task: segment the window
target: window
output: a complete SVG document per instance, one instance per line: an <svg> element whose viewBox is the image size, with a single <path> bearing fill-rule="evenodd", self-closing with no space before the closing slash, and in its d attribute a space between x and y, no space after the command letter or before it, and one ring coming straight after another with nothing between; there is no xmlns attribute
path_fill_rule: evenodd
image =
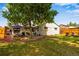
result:
<svg viewBox="0 0 79 59"><path fill-rule="evenodd" d="M75 34L73 31L71 35L74 36Z"/></svg>
<svg viewBox="0 0 79 59"><path fill-rule="evenodd" d="M68 36L69 35L68 31L65 36Z"/></svg>
<svg viewBox="0 0 79 59"><path fill-rule="evenodd" d="M44 29L48 29L48 27L44 27Z"/></svg>
<svg viewBox="0 0 79 59"><path fill-rule="evenodd" d="M57 30L56 26L54 29Z"/></svg>

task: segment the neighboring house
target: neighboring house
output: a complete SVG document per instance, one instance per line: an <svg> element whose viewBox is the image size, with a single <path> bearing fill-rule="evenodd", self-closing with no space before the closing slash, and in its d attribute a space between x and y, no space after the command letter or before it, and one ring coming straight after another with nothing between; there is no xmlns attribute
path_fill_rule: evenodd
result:
<svg viewBox="0 0 79 59"><path fill-rule="evenodd" d="M79 36L79 26L71 26L61 25L60 28L60 34L66 35L70 35L71 37L71 35L75 35Z"/></svg>
<svg viewBox="0 0 79 59"><path fill-rule="evenodd" d="M0 25L0 39L4 39L7 34L8 36L8 27L4 26L6 27L1 27Z"/></svg>
<svg viewBox="0 0 79 59"><path fill-rule="evenodd" d="M11 29L12 31L12 33L13 35L21 32L22 26L18 25L12 25Z"/></svg>
<svg viewBox="0 0 79 59"><path fill-rule="evenodd" d="M0 39L3 39L5 34L5 28L1 27L0 28Z"/></svg>
<svg viewBox="0 0 79 59"><path fill-rule="evenodd" d="M11 27L12 31L13 36L14 35L18 34L29 35L30 35L30 29L29 31L30 27L26 26L28 27L24 27L21 25L12 25L12 29ZM37 26L32 26L32 32L35 32L37 30Z"/></svg>

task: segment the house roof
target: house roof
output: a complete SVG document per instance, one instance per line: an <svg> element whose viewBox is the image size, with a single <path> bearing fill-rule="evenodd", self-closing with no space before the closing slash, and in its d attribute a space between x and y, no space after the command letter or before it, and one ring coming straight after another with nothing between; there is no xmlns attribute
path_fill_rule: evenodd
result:
<svg viewBox="0 0 79 59"><path fill-rule="evenodd" d="M13 28L21 28L23 26L17 25L12 25Z"/></svg>
<svg viewBox="0 0 79 59"><path fill-rule="evenodd" d="M54 25L55 23L59 28L60 26L56 23L54 21Z"/></svg>
<svg viewBox="0 0 79 59"><path fill-rule="evenodd" d="M71 28L79 28L79 25L73 26L66 25L60 24L60 27Z"/></svg>

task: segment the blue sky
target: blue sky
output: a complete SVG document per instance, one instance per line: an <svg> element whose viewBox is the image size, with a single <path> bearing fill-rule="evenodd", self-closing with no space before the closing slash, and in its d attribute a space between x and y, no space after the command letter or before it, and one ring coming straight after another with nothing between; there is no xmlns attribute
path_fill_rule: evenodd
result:
<svg viewBox="0 0 79 59"><path fill-rule="evenodd" d="M58 12L58 13L55 17L55 19L54 19L57 24L67 24L71 21L74 22L79 23L79 4L75 3L71 4L72 3L56 3L52 5L52 9L59 11ZM2 3L1 2L0 7L0 26L6 26L7 24L7 19L3 17L2 16L2 12L1 11L7 9L5 8L6 4Z"/></svg>
<svg viewBox="0 0 79 59"><path fill-rule="evenodd" d="M2 3L0 3L0 22L0 26L6 26L7 24L7 19L2 16L2 12L1 12L4 8L5 9L6 4Z"/></svg>
<svg viewBox="0 0 79 59"><path fill-rule="evenodd" d="M52 5L52 9L54 9L58 11L58 13L55 17L55 19L54 19L57 24L67 24L71 21L74 22L79 23L79 4L75 3L71 4L72 3L65 3L61 4L60 3Z"/></svg>

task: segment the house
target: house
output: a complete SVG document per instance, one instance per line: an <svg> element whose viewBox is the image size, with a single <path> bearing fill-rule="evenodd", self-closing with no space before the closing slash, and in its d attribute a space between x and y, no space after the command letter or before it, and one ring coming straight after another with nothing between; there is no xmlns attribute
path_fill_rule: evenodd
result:
<svg viewBox="0 0 79 59"><path fill-rule="evenodd" d="M74 35L79 36L79 26L70 26L64 25L60 25L60 34L67 35L71 35L69 36Z"/></svg>
<svg viewBox="0 0 79 59"><path fill-rule="evenodd" d="M59 26L55 23L47 23L45 24L41 25L43 26L32 26L32 31L34 35L52 35L59 34ZM27 26L25 31L24 28L22 26L18 25L14 26L12 26L13 30L12 28L14 34L15 33L19 33L26 32L27 34L27 31L30 35L29 26L28 28Z"/></svg>
<svg viewBox="0 0 79 59"><path fill-rule="evenodd" d="M40 26L40 34L43 35L52 35L59 34L60 29L58 25L55 23L48 23L44 24L41 28Z"/></svg>
<svg viewBox="0 0 79 59"><path fill-rule="evenodd" d="M32 31L33 35L53 35L57 34L70 35L79 35L79 26L70 26L61 24L60 26L55 23L47 23L45 24L44 24L40 26L32 26ZM31 27L26 27L26 29L22 27L24 26L17 25L16 26L12 26L13 30L12 28L13 33L20 33L25 32L25 33L30 35L30 31L29 28Z"/></svg>
<svg viewBox="0 0 79 59"><path fill-rule="evenodd" d="M12 33L13 35L21 32L22 26L20 25L12 25L12 29L11 27Z"/></svg>
<svg viewBox="0 0 79 59"><path fill-rule="evenodd" d="M30 27L29 26L25 27L24 27L21 25L12 25L12 29L11 27L12 31L12 34L15 35L19 34L22 35L23 33L24 37L26 35L30 35L30 29L29 31ZM35 32L37 30L37 26L32 26L32 32Z"/></svg>
<svg viewBox="0 0 79 59"><path fill-rule="evenodd" d="M5 34L5 28L1 27L0 28L0 39L3 39Z"/></svg>
<svg viewBox="0 0 79 59"><path fill-rule="evenodd" d="M8 36L8 30L9 28L5 26L6 27L1 27L0 25L0 39L4 39L7 34Z"/></svg>

